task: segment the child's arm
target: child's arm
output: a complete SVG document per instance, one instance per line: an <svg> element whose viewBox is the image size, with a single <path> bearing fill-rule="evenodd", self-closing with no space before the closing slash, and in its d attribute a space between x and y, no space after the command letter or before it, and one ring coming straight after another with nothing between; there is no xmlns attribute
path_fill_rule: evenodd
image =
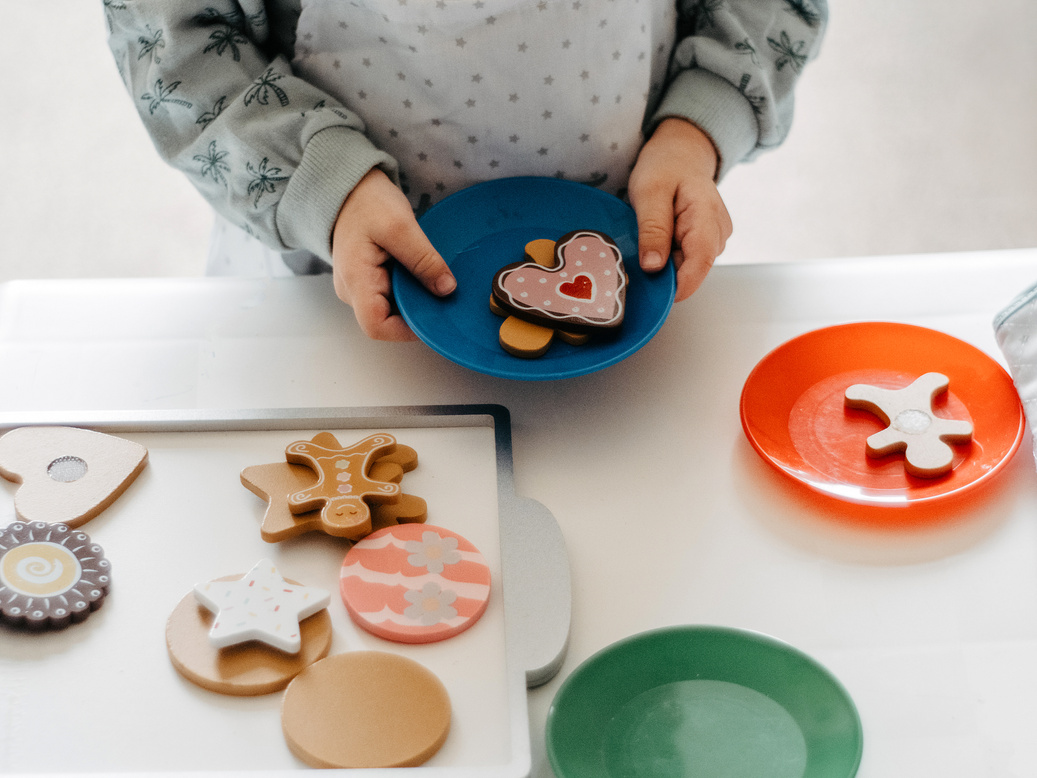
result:
<svg viewBox="0 0 1037 778"><path fill-rule="evenodd" d="M684 299L700 285L731 233L731 221L714 184L735 165L783 142L792 123L794 88L805 64L817 55L828 17L827 0L703 0L680 4L680 26L673 56L672 77L658 107L646 126L649 136L630 178L629 195L637 214L641 233L640 258L645 270L660 269L670 248L667 238L676 237L674 256L679 268L677 299Z"/></svg>
<svg viewBox="0 0 1037 778"><path fill-rule="evenodd" d="M298 11L291 4L244 0L136 0L104 3L110 47L129 95L162 158L181 171L220 214L278 251L306 249L330 262L332 233L340 209L349 192L374 167L395 176L396 162L367 139L361 119L327 94L293 74L290 61Z"/></svg>

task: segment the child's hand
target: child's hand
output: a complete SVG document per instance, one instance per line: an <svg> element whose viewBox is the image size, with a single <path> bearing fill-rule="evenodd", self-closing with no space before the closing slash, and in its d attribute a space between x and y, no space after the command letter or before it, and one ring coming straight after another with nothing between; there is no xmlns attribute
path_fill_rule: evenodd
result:
<svg viewBox="0 0 1037 778"><path fill-rule="evenodd" d="M670 118L660 123L641 151L630 178L628 193L638 221L640 266L647 272L661 270L672 248L677 270L676 301L685 300L700 286L732 232L732 222L714 182L718 161L716 151L710 139L694 125L682 119Z"/></svg>
<svg viewBox="0 0 1037 778"><path fill-rule="evenodd" d="M408 270L430 291L442 297L455 289L456 281L445 263L419 227L407 198L380 169L373 169L359 183L346 200L337 218L333 232L332 251L334 285L338 297L351 306L362 331L373 339L396 341L415 340L416 336L398 314L392 314L390 305L391 283L387 265L393 259Z"/></svg>

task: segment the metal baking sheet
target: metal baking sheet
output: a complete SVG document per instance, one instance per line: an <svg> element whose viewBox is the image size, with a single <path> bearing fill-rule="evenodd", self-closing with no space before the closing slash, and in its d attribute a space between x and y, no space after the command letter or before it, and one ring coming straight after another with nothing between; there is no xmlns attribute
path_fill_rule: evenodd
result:
<svg viewBox="0 0 1037 778"><path fill-rule="evenodd" d="M164 624L173 608L199 581L245 572L260 558L271 558L284 576L332 591L333 654L368 649L398 652L426 665L441 678L450 693L453 710L450 735L442 749L418 771L421 775L520 778L531 771L526 688L549 680L559 669L567 646L570 614L569 572L561 534L553 516L542 504L514 493L510 421L506 408L495 405L138 413L0 414L0 431L41 424L83 427L135 440L149 448L148 466L116 502L81 528L103 547L112 567L112 587L104 605L84 622L60 631L33 633L0 625L0 772L17 775L147 774L279 774L308 768L290 753L280 731L280 692L260 697L232 697L205 691L180 677L166 657ZM338 571L349 542L314 532L273 545L258 534L266 503L241 485L238 474L245 466L281 461L286 444L322 431L332 431L341 442L359 440L370 432L388 431L418 451L420 465L403 479L404 490L427 499L428 522L459 532L480 547L493 572L490 606L480 621L465 633L439 643L407 646L373 637L352 623L338 595ZM16 485L0 479L0 526L13 522ZM348 771L349 776L409 774L416 768Z"/></svg>

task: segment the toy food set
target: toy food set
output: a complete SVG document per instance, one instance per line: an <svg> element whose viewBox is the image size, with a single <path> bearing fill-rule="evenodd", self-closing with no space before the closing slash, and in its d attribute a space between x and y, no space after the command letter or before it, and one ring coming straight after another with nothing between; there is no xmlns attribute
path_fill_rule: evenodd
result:
<svg viewBox="0 0 1037 778"><path fill-rule="evenodd" d="M336 768L370 776L417 770L423 775L523 778L531 769L525 689L553 678L565 654L570 616L568 568L558 523L544 506L514 494L509 419L499 406L434 407L243 413L220 416L91 420L85 437L75 425L17 428L0 439L1 472L11 480L17 515L0 533L0 684L23 732L65 732L65 750L8 737L3 742L11 773L145 772L156 764L181 773ZM979 350L941 333L905 325L864 323L813 331L777 347L754 368L743 389L740 410L744 432L761 457L799 484L839 500L898 510L964 493L985 482L1012 457L1024 433L1021 406L1007 373ZM810 657L774 638L726 627L676 626L627 637L591 656L561 684L547 717L546 754L559 777L600 776L610 771L710 776L725 773L793 778L853 778L863 749L862 725L854 703L837 679ZM558 241L540 239L524 244L532 265L512 272L545 269L546 256L584 245L608 255L605 236L580 230ZM92 520L108 551L63 520L71 513L40 473L61 485L91 478L87 488L69 490L73 521ZM86 691L95 702L88 722L70 699ZM163 710L161 733L141 711L143 704ZM494 304L510 318L527 323L495 293ZM110 590L110 559L116 560L122 585Z"/></svg>
<svg viewBox="0 0 1037 778"><path fill-rule="evenodd" d="M554 677L568 642L570 591L564 546L555 519L540 503L514 495L509 417L500 406L432 406L428 407L251 412L186 419L183 415L62 421L65 440L112 438L108 450L146 451L147 476L123 485L129 461L113 458L119 499L90 490L108 508L93 512L91 531L107 546L104 551L82 531L35 512L32 522L17 518L0 531L0 687L22 733L37 731L45 720L66 732L64 749L47 749L39 738L4 738L6 773L145 772L156 768L182 773L338 767L363 776L418 770L420 775L527 776L531 770L526 689ZM5 470L21 476L8 490L16 497L39 462L45 468L72 449L29 456L52 427L16 427L1 448ZM74 448L93 476L103 476L105 459ZM85 693L98 702L85 724L73 702ZM161 732L146 709L163 711ZM109 587L110 566L119 572L119 586Z"/></svg>

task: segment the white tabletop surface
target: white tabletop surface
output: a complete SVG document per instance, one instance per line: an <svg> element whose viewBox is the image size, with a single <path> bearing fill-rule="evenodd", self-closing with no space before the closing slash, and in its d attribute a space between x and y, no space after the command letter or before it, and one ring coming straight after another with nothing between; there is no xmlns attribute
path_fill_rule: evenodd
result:
<svg viewBox="0 0 1037 778"><path fill-rule="evenodd" d="M523 383L488 377L454 365L420 344L380 344L361 337L347 308L335 299L329 278L237 280L225 279L13 282L0 287L0 407L5 413L193 409L248 409L473 403L502 403L512 414L516 491L546 504L558 520L567 544L573 583L573 622L568 656L557 678L529 694L534 776L550 776L542 734L549 705L564 678L592 653L627 635L670 624L721 624L770 634L810 654L840 678L860 710L865 736L861 778L1037 776L1037 473L1028 435L1015 459L977 499L929 529L882 531L832 522L817 504L793 498L782 477L758 457L742 433L738 409L740 390L753 366L774 347L808 330L848 321L893 320L938 329L973 344L1003 363L990 323L997 312L1037 278L1037 249L755 266L718 266L693 300L677 306L655 340L624 362L592 375L557 382Z"/></svg>

